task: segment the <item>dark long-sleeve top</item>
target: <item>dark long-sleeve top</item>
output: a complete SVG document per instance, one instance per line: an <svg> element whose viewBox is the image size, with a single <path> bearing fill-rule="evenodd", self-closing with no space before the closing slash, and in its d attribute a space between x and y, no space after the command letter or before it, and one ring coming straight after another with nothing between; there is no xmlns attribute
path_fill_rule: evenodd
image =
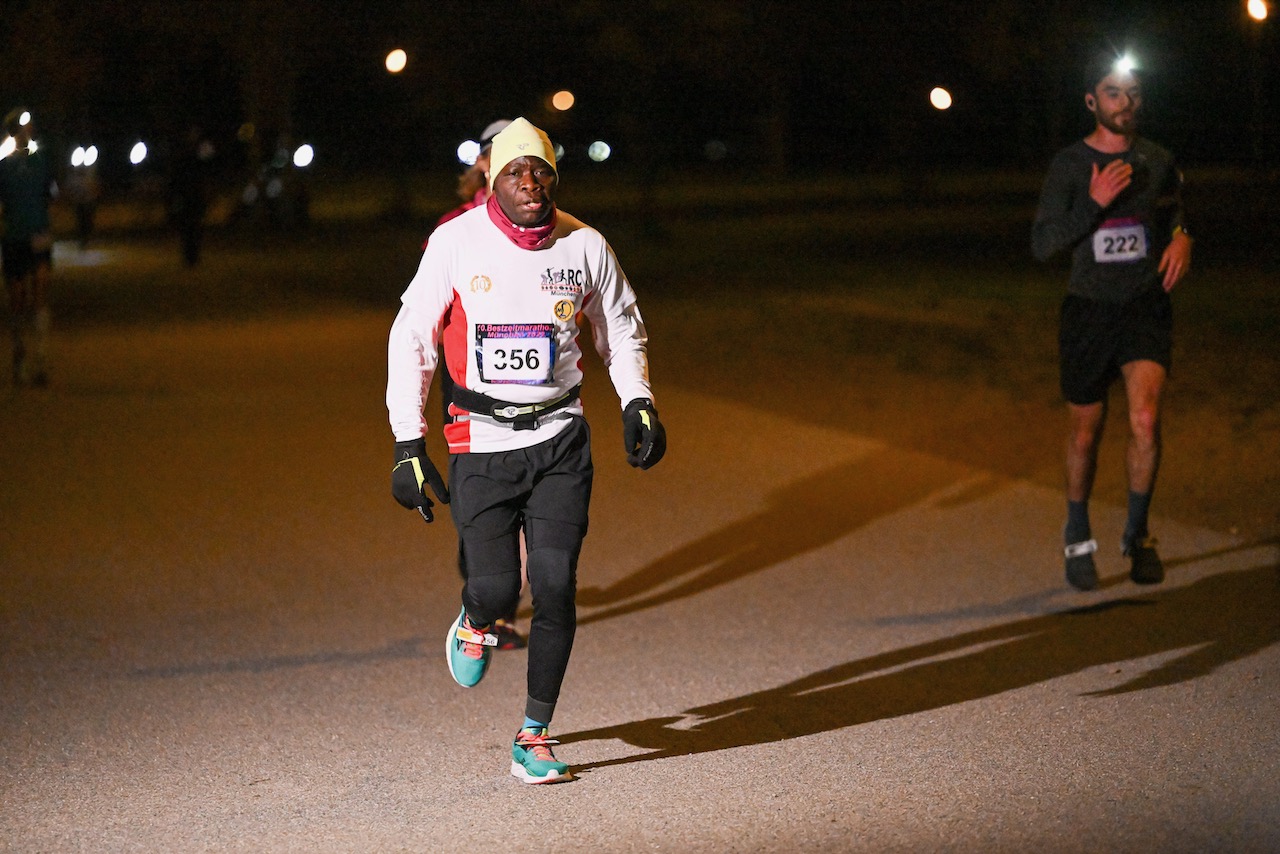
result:
<svg viewBox="0 0 1280 854"><path fill-rule="evenodd" d="M1068 292L1104 302L1125 302L1157 284L1159 260L1172 238L1174 229L1183 225L1182 180L1171 153L1154 143L1138 137L1128 151L1118 154L1099 151L1080 141L1063 149L1053 158L1043 187L1032 233L1032 251L1037 260L1046 261L1066 250L1072 251ZM1104 210L1088 195L1093 163L1101 170L1114 159L1122 159L1134 166L1132 183Z"/></svg>

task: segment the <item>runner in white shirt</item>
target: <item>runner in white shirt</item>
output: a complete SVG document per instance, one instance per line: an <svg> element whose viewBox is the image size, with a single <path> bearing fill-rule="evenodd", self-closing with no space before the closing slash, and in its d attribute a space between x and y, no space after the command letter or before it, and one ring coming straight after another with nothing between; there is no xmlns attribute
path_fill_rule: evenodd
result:
<svg viewBox="0 0 1280 854"><path fill-rule="evenodd" d="M527 783L571 780L568 766L554 758L547 733L570 655L575 627L576 564L586 530L593 471L589 435L578 394L582 378L578 317L585 316L623 407L624 443L630 464L646 470L662 458L667 444L648 380L647 337L634 293L602 235L554 206L558 178L554 150L545 132L519 118L493 139L489 202L441 225L432 235L391 330L388 351L387 406L396 443L391 492L405 508L416 508L429 523L433 517L424 484L452 508L464 578L461 612L448 631L446 653L451 675L466 688L482 680L496 640L488 628L515 605L521 586L520 533L527 539L527 573L533 599L525 720L513 744L512 774ZM449 491L425 451L423 407L442 346L453 389L452 422L443 429L450 450Z"/></svg>

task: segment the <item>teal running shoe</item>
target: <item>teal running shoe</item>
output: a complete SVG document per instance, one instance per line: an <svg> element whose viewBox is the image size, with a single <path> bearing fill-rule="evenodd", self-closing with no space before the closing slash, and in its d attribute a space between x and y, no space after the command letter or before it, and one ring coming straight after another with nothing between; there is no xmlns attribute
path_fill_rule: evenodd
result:
<svg viewBox="0 0 1280 854"><path fill-rule="evenodd" d="M513 742L511 772L513 776L527 784L540 784L565 782L573 779L568 765L555 759L550 746L560 743L548 737L546 728L528 728L520 730Z"/></svg>
<svg viewBox="0 0 1280 854"><path fill-rule="evenodd" d="M497 645L499 639L486 628L477 629L469 623L464 608L451 626L446 639L446 658L451 675L459 685L469 688L478 684L485 675L493 650Z"/></svg>

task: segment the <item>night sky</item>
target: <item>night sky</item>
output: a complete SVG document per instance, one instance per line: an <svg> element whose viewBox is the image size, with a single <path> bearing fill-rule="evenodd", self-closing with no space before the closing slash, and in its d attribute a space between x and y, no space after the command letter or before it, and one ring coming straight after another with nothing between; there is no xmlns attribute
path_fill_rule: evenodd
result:
<svg viewBox="0 0 1280 854"><path fill-rule="evenodd" d="M797 174L813 170L853 171L913 167L1027 166L1044 162L1049 152L1089 129L1078 81L1084 56L1100 46L1130 47L1147 77L1146 133L1192 163L1245 163L1254 158L1257 139L1268 162L1277 161L1277 19L1259 25L1246 18L1243 0L1073 2L920 0L864 0L844 3L701 0L697 2L570 0L563 2L342 2L331 0L151 0L82 2L3 0L0 32L6 67L0 85L4 109L23 103L36 113L42 135L58 146L89 139L106 148L143 138L161 150L194 122L230 148L244 122L253 121L261 147L278 133L315 143L330 166L367 169L449 162L457 144L497 117L523 114L542 124L573 153L597 137L612 142L617 169L692 168L708 165L708 142L724 147L717 169ZM574 91L578 103L567 115L548 111L546 98L561 87ZM398 77L386 73L382 59L393 46L407 50L410 64ZM956 106L942 114L928 106L928 91L937 84L952 91Z"/></svg>

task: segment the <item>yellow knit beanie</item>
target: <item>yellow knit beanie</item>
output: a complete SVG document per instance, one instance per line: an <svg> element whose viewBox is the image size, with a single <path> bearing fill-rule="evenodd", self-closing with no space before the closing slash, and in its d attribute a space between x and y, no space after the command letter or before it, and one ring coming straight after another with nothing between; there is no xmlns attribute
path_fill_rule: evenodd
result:
<svg viewBox="0 0 1280 854"><path fill-rule="evenodd" d="M490 154L489 187L492 191L494 177L512 161L524 156L540 157L556 170L556 162L554 148L546 133L522 117L516 119L494 137Z"/></svg>

